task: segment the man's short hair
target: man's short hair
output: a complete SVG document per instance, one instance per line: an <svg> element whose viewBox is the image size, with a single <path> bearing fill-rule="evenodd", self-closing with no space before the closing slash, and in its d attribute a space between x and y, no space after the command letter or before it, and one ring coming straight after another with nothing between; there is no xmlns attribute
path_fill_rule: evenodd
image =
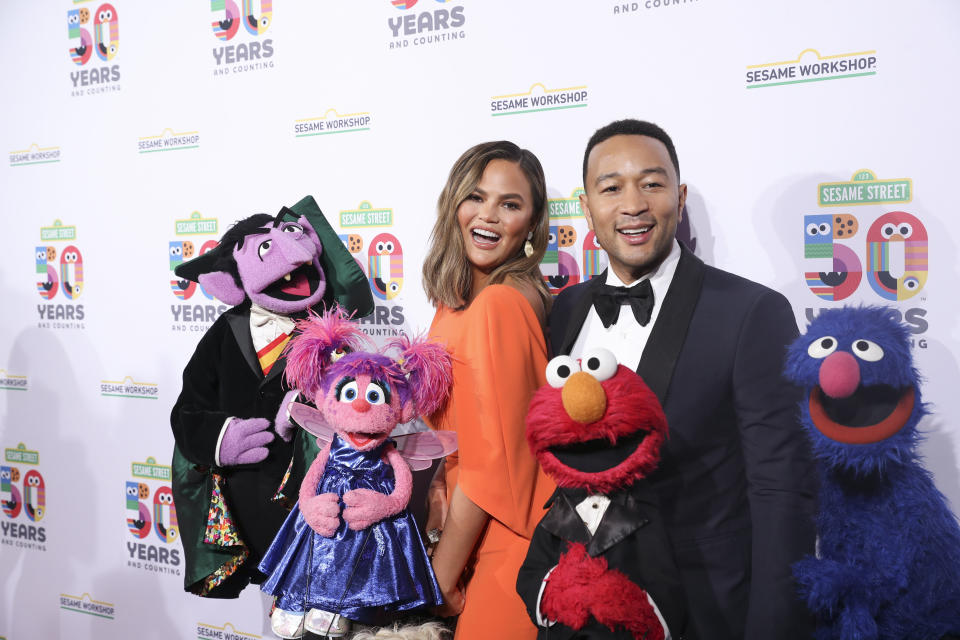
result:
<svg viewBox="0 0 960 640"><path fill-rule="evenodd" d="M584 187L586 187L587 166L590 153L595 146L616 135L638 135L650 137L660 141L664 144L675 169L678 181L680 177L679 163L676 151L670 136L656 124L650 122L633 119L623 119L611 123L599 129L592 135L587 144L583 159L583 177Z"/></svg>

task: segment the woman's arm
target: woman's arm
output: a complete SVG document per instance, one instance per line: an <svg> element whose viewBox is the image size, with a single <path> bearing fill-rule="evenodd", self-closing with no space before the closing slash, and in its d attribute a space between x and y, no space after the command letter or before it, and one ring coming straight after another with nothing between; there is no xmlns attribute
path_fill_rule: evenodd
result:
<svg viewBox="0 0 960 640"><path fill-rule="evenodd" d="M465 601L460 579L467 562L489 519L489 515L473 502L458 486L454 489L440 540L432 556L432 564L445 601L444 605L436 610L437 614L444 617L456 615L462 611Z"/></svg>

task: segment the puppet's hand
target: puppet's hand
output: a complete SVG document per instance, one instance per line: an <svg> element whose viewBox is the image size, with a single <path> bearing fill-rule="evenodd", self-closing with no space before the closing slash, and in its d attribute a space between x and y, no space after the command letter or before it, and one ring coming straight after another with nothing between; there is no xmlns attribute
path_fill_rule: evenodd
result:
<svg viewBox="0 0 960 640"><path fill-rule="evenodd" d="M333 537L340 524L339 512L340 513L339 499L336 493L326 493L311 497L305 502L301 501L300 509L307 524L318 534L324 537Z"/></svg>
<svg viewBox="0 0 960 640"><path fill-rule="evenodd" d="M578 543L570 543L567 552L560 557L558 564L547 580L541 601L541 611L546 619L559 622L578 631L587 623L590 614L589 605L593 598L594 583L607 571L607 561L602 558L592 558L587 554L585 545Z"/></svg>
<svg viewBox="0 0 960 640"><path fill-rule="evenodd" d="M346 506L342 516L352 530L362 530L383 519L397 513L401 510L391 496L369 489L355 489L345 493L343 499Z"/></svg>
<svg viewBox="0 0 960 640"><path fill-rule="evenodd" d="M664 640L664 630L651 605L644 590L630 580L618 570L607 570L595 584L591 602L589 603L591 615L599 622L612 630L623 628L629 631L635 639L656 640Z"/></svg>
<svg viewBox="0 0 960 640"><path fill-rule="evenodd" d="M286 442L290 442L294 434L296 427L291 420L288 408L290 404L297 398L299 392L295 389L288 392L283 399L274 422L276 433Z"/></svg>
<svg viewBox="0 0 960 640"><path fill-rule="evenodd" d="M228 425L221 441L219 456L221 466L233 466L243 464L252 464L262 462L268 455L267 445L274 439L274 435L268 431L271 422L264 418L255 418L245 419L233 418Z"/></svg>

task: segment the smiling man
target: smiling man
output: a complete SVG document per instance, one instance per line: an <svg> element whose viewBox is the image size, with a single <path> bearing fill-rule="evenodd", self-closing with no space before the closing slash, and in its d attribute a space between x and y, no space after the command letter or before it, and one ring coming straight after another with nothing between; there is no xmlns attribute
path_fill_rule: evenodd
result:
<svg viewBox="0 0 960 640"><path fill-rule="evenodd" d="M810 455L795 413L800 392L780 377L786 346L798 335L792 309L781 293L705 264L674 238L687 196L672 139L657 125L635 120L621 120L597 130L588 143L583 159L584 189L580 202L588 222L609 259L609 269L598 277L563 291L555 302L549 319L551 341L556 353L579 357L589 349L604 347L616 353L620 363L638 372L664 405L669 431L659 468L652 477L686 593L691 637L709 640L811 638L810 622L791 575L791 564L814 549L814 486Z"/></svg>

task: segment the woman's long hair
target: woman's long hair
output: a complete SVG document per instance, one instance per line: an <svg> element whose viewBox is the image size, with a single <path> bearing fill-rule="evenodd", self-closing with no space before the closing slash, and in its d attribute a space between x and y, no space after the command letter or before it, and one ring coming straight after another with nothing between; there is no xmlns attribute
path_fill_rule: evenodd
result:
<svg viewBox="0 0 960 640"><path fill-rule="evenodd" d="M430 236L430 244L423 268L423 285L429 301L435 306L442 304L453 309L466 307L472 288L472 272L457 217L457 209L475 189L490 161L500 159L516 163L527 178L532 196L533 254L528 257L522 250L492 271L487 284L502 283L509 278L533 284L543 300L546 310L552 300L543 280L539 265L545 253L549 231L549 219L547 213L546 183L540 162L533 153L506 140L479 144L467 150L456 162L439 197L437 219Z"/></svg>

